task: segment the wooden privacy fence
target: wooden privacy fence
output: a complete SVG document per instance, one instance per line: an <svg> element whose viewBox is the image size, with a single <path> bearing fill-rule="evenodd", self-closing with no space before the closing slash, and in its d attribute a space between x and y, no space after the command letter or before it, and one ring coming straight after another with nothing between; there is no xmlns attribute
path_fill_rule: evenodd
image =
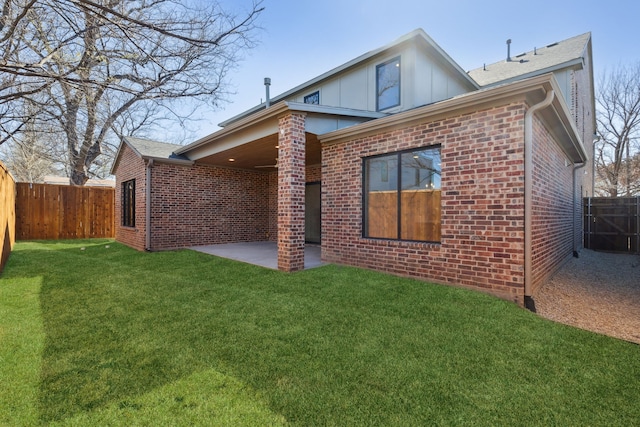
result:
<svg viewBox="0 0 640 427"><path fill-rule="evenodd" d="M400 206L401 218L401 239L410 240L440 242L441 218L441 192L437 190L406 190L401 192ZM398 239L398 197L396 191L376 191L368 194L368 236L373 237Z"/></svg>
<svg viewBox="0 0 640 427"><path fill-rule="evenodd" d="M7 260L15 242L15 225L16 221L15 208L15 181L2 162L0 162L0 200L2 204L0 207L0 272L1 272Z"/></svg>
<svg viewBox="0 0 640 427"><path fill-rule="evenodd" d="M115 192L114 188L65 186L60 185L18 183L16 199L16 239L20 240L35 239L44 239L107 238L114 237L115 199Z"/></svg>
<svg viewBox="0 0 640 427"><path fill-rule="evenodd" d="M597 198L585 198L583 210L584 214L584 243L586 248L590 249L620 252L640 253L640 197L626 198L621 197L615 198L595 197Z"/></svg>

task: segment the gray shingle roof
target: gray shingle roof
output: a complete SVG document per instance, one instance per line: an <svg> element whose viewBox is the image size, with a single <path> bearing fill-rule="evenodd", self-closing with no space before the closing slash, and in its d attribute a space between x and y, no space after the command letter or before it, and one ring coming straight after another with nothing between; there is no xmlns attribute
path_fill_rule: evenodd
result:
<svg viewBox="0 0 640 427"><path fill-rule="evenodd" d="M174 144L139 138L129 136L124 138L125 142L132 148L142 157L166 158L188 159L183 156L177 156L173 152L182 147L181 145Z"/></svg>
<svg viewBox="0 0 640 427"><path fill-rule="evenodd" d="M485 86L528 77L549 72L581 62L592 33L586 33L580 35L521 54L513 55L510 62L504 60L468 72L469 76L481 86Z"/></svg>

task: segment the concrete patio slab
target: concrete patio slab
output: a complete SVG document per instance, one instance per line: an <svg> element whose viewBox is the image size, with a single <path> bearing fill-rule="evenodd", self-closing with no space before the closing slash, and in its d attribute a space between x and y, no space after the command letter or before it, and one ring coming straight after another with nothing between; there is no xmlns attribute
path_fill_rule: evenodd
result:
<svg viewBox="0 0 640 427"><path fill-rule="evenodd" d="M196 246L190 248L190 249L216 256L222 257L277 270L277 242L247 242L223 244ZM320 266L324 264L321 260L321 246L306 244L305 247L305 259L304 268L308 269Z"/></svg>

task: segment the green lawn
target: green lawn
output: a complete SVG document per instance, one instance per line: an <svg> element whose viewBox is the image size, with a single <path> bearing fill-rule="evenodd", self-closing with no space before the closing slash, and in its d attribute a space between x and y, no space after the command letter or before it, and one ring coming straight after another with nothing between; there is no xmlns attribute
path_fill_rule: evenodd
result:
<svg viewBox="0 0 640 427"><path fill-rule="evenodd" d="M478 293L339 266L327 266L290 275L186 250L160 253L140 253L108 240L77 241L17 243L0 281L0 425L127 425L329 426L515 425L637 425L640 419L640 346L546 321L508 302Z"/></svg>

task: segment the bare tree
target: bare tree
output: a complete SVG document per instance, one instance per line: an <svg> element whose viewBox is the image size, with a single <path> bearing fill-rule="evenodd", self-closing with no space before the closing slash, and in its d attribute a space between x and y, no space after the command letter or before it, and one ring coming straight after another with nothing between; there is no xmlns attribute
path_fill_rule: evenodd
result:
<svg viewBox="0 0 640 427"><path fill-rule="evenodd" d="M24 121L24 131L13 137L0 147L0 151L7 166L18 182L26 182L35 183L42 182L45 175L59 174L59 168L64 166L55 153L56 143L56 133L54 128L52 133L45 132L45 126L41 127L38 132L34 131L35 122L28 117L33 117L33 111L28 110L35 107L27 105L27 110L23 115L28 118Z"/></svg>
<svg viewBox="0 0 640 427"><path fill-rule="evenodd" d="M9 150L5 154L5 162L7 167L18 182L26 182L35 183L42 182L45 176L58 174L52 160L44 154L46 152L38 141L32 141L28 140L16 140L8 143L7 148L3 145L2 149Z"/></svg>
<svg viewBox="0 0 640 427"><path fill-rule="evenodd" d="M0 122L1 142L25 131L24 123L28 119L36 123L55 123L64 136L68 175L74 184L82 186L101 162L99 158L109 145L114 146L124 130L135 132L150 126L161 108L166 115L183 120L188 115L181 106L181 100L194 105L205 103L215 107L226 98L226 75L239 61L241 53L252 46L256 20L261 11L260 0L254 0L249 9L239 16L222 9L218 4L192 0L5 0L0 25L0 49L4 48L4 55L0 60L0 112L21 111L14 106L24 101L38 107L37 115L27 118L18 114L6 114Z"/></svg>
<svg viewBox="0 0 640 427"><path fill-rule="evenodd" d="M640 196L640 151L632 157L623 159L621 169L624 173L620 173L618 184L620 189L618 195L630 197ZM609 187L606 186L606 181L602 180L598 180L596 183L596 194L603 196L610 196ZM603 166L599 165L596 172L598 176L612 176L614 164L608 164Z"/></svg>
<svg viewBox="0 0 640 427"><path fill-rule="evenodd" d="M633 176L638 174L637 163L632 160L640 150L639 144L640 140L640 62L632 66L620 66L609 73L605 73L599 82L599 89L596 97L597 107L597 123L600 140L597 144L595 154L597 178L596 186L598 194L614 197L624 195L632 195Z"/></svg>

